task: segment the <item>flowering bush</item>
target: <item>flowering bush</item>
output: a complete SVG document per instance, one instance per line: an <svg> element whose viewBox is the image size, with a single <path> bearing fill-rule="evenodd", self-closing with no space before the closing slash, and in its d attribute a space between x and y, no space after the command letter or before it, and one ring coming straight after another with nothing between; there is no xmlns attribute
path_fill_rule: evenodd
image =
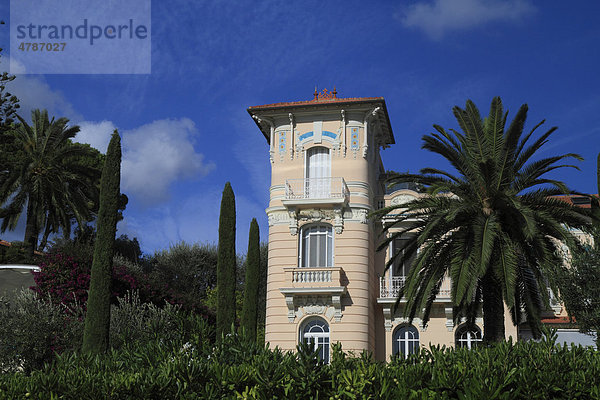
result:
<svg viewBox="0 0 600 400"><path fill-rule="evenodd" d="M46 254L39 266L41 271L33 273L36 285L30 288L44 298L50 298L53 302L64 304L70 309L80 306L85 310L89 288L91 268L91 260L84 260L58 252ZM139 285L137 281L124 266L115 265L112 272L112 302L116 303L117 297L122 297L129 291L138 289Z"/></svg>
<svg viewBox="0 0 600 400"><path fill-rule="evenodd" d="M85 312L90 281L91 265L91 251L81 247L72 246L57 250L44 255L43 261L39 265L41 271L33 273L36 285L31 287L40 297L49 299L55 303L65 305L69 311L81 307ZM130 292L137 292L141 303L152 303L157 306L162 307L167 304L180 306L183 310L192 312L203 317L206 322L213 325L216 321L215 313L205 306L190 293L182 293L180 289L154 278L150 277L141 270L139 266L121 257L115 257L112 274L111 297L111 302L117 305L117 298L123 297Z"/></svg>

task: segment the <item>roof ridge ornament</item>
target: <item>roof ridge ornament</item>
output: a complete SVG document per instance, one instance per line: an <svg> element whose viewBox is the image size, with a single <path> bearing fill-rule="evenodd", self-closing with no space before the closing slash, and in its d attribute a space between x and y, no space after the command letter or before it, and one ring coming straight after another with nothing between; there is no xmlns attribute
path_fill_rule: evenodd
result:
<svg viewBox="0 0 600 400"><path fill-rule="evenodd" d="M315 90L313 94L313 97L314 95L313 101L334 100L338 99L337 96L337 91L335 86L334 85L334 90L330 92L327 88L324 88L321 93L318 91L317 86L315 86Z"/></svg>

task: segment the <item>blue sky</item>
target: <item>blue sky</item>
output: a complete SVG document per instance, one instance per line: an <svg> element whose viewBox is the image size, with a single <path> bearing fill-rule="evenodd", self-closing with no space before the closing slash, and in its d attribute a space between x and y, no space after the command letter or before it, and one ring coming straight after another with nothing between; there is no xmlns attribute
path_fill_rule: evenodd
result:
<svg viewBox="0 0 600 400"><path fill-rule="evenodd" d="M263 239L267 239L266 209L270 176L267 143L245 110L249 106L275 102L311 99L314 88L337 88L339 97L385 96L397 145L383 151L385 169L414 172L426 166L448 167L441 159L420 149L422 136L436 123L448 128L457 127L450 109L471 98L485 114L493 96L501 96L512 117L523 102L529 104L528 128L546 118L545 128L560 127L540 155L574 152L582 155L581 171L567 170L554 174L579 192L596 192L595 158L600 150L600 29L600 3L592 1L463 0L304 2L188 1L152 1L152 73L148 75L19 75L10 89L20 97L25 118L33 108L47 108L52 115L66 117L83 128L79 139L104 151L111 131L117 127L123 138L122 190L131 199L118 232L138 237L146 253L180 242L216 242L221 191L228 180L236 193L238 252L245 252L250 218L258 218ZM7 24L0 27L0 48L9 49ZM8 0L0 0L0 16L8 22ZM20 230L0 236L8 240L23 238ZM4 49L0 70L7 70L9 53Z"/></svg>

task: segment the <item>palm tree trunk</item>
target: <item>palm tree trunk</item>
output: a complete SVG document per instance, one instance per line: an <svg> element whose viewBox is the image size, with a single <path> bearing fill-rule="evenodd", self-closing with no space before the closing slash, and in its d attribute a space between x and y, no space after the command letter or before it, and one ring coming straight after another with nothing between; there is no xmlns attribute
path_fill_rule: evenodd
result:
<svg viewBox="0 0 600 400"><path fill-rule="evenodd" d="M505 340L504 311L504 305L502 293L502 288L500 283L493 275L492 271L488 271L482 279L483 298L484 342L489 343L499 342Z"/></svg>
<svg viewBox="0 0 600 400"><path fill-rule="evenodd" d="M43 251L47 244L48 239L51 232L51 229L49 224L47 224L43 235L38 248L41 251Z"/></svg>
<svg viewBox="0 0 600 400"><path fill-rule="evenodd" d="M24 238L24 243L26 247L26 252L28 256L32 257L37 246L38 231L36 210L35 203L30 197L27 205L26 226Z"/></svg>

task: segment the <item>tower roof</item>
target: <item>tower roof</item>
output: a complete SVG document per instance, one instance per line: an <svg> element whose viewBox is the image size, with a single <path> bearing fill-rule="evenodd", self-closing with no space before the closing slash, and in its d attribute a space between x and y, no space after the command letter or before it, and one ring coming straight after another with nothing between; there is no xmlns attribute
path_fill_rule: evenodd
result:
<svg viewBox="0 0 600 400"><path fill-rule="evenodd" d="M253 106L247 108L248 113L254 118L257 125L269 142L269 132L264 125L257 120L254 116L266 116L269 114L285 114L286 112L309 111L321 109L339 109L345 106L354 108L363 105L375 109L379 107L383 118L382 124L387 132L387 139L385 144L394 144L395 142L384 97L363 97L341 98L337 97L337 92L335 88L331 92L324 88L322 92L318 92L315 87L314 96L312 100L307 100L287 102L282 102Z"/></svg>

